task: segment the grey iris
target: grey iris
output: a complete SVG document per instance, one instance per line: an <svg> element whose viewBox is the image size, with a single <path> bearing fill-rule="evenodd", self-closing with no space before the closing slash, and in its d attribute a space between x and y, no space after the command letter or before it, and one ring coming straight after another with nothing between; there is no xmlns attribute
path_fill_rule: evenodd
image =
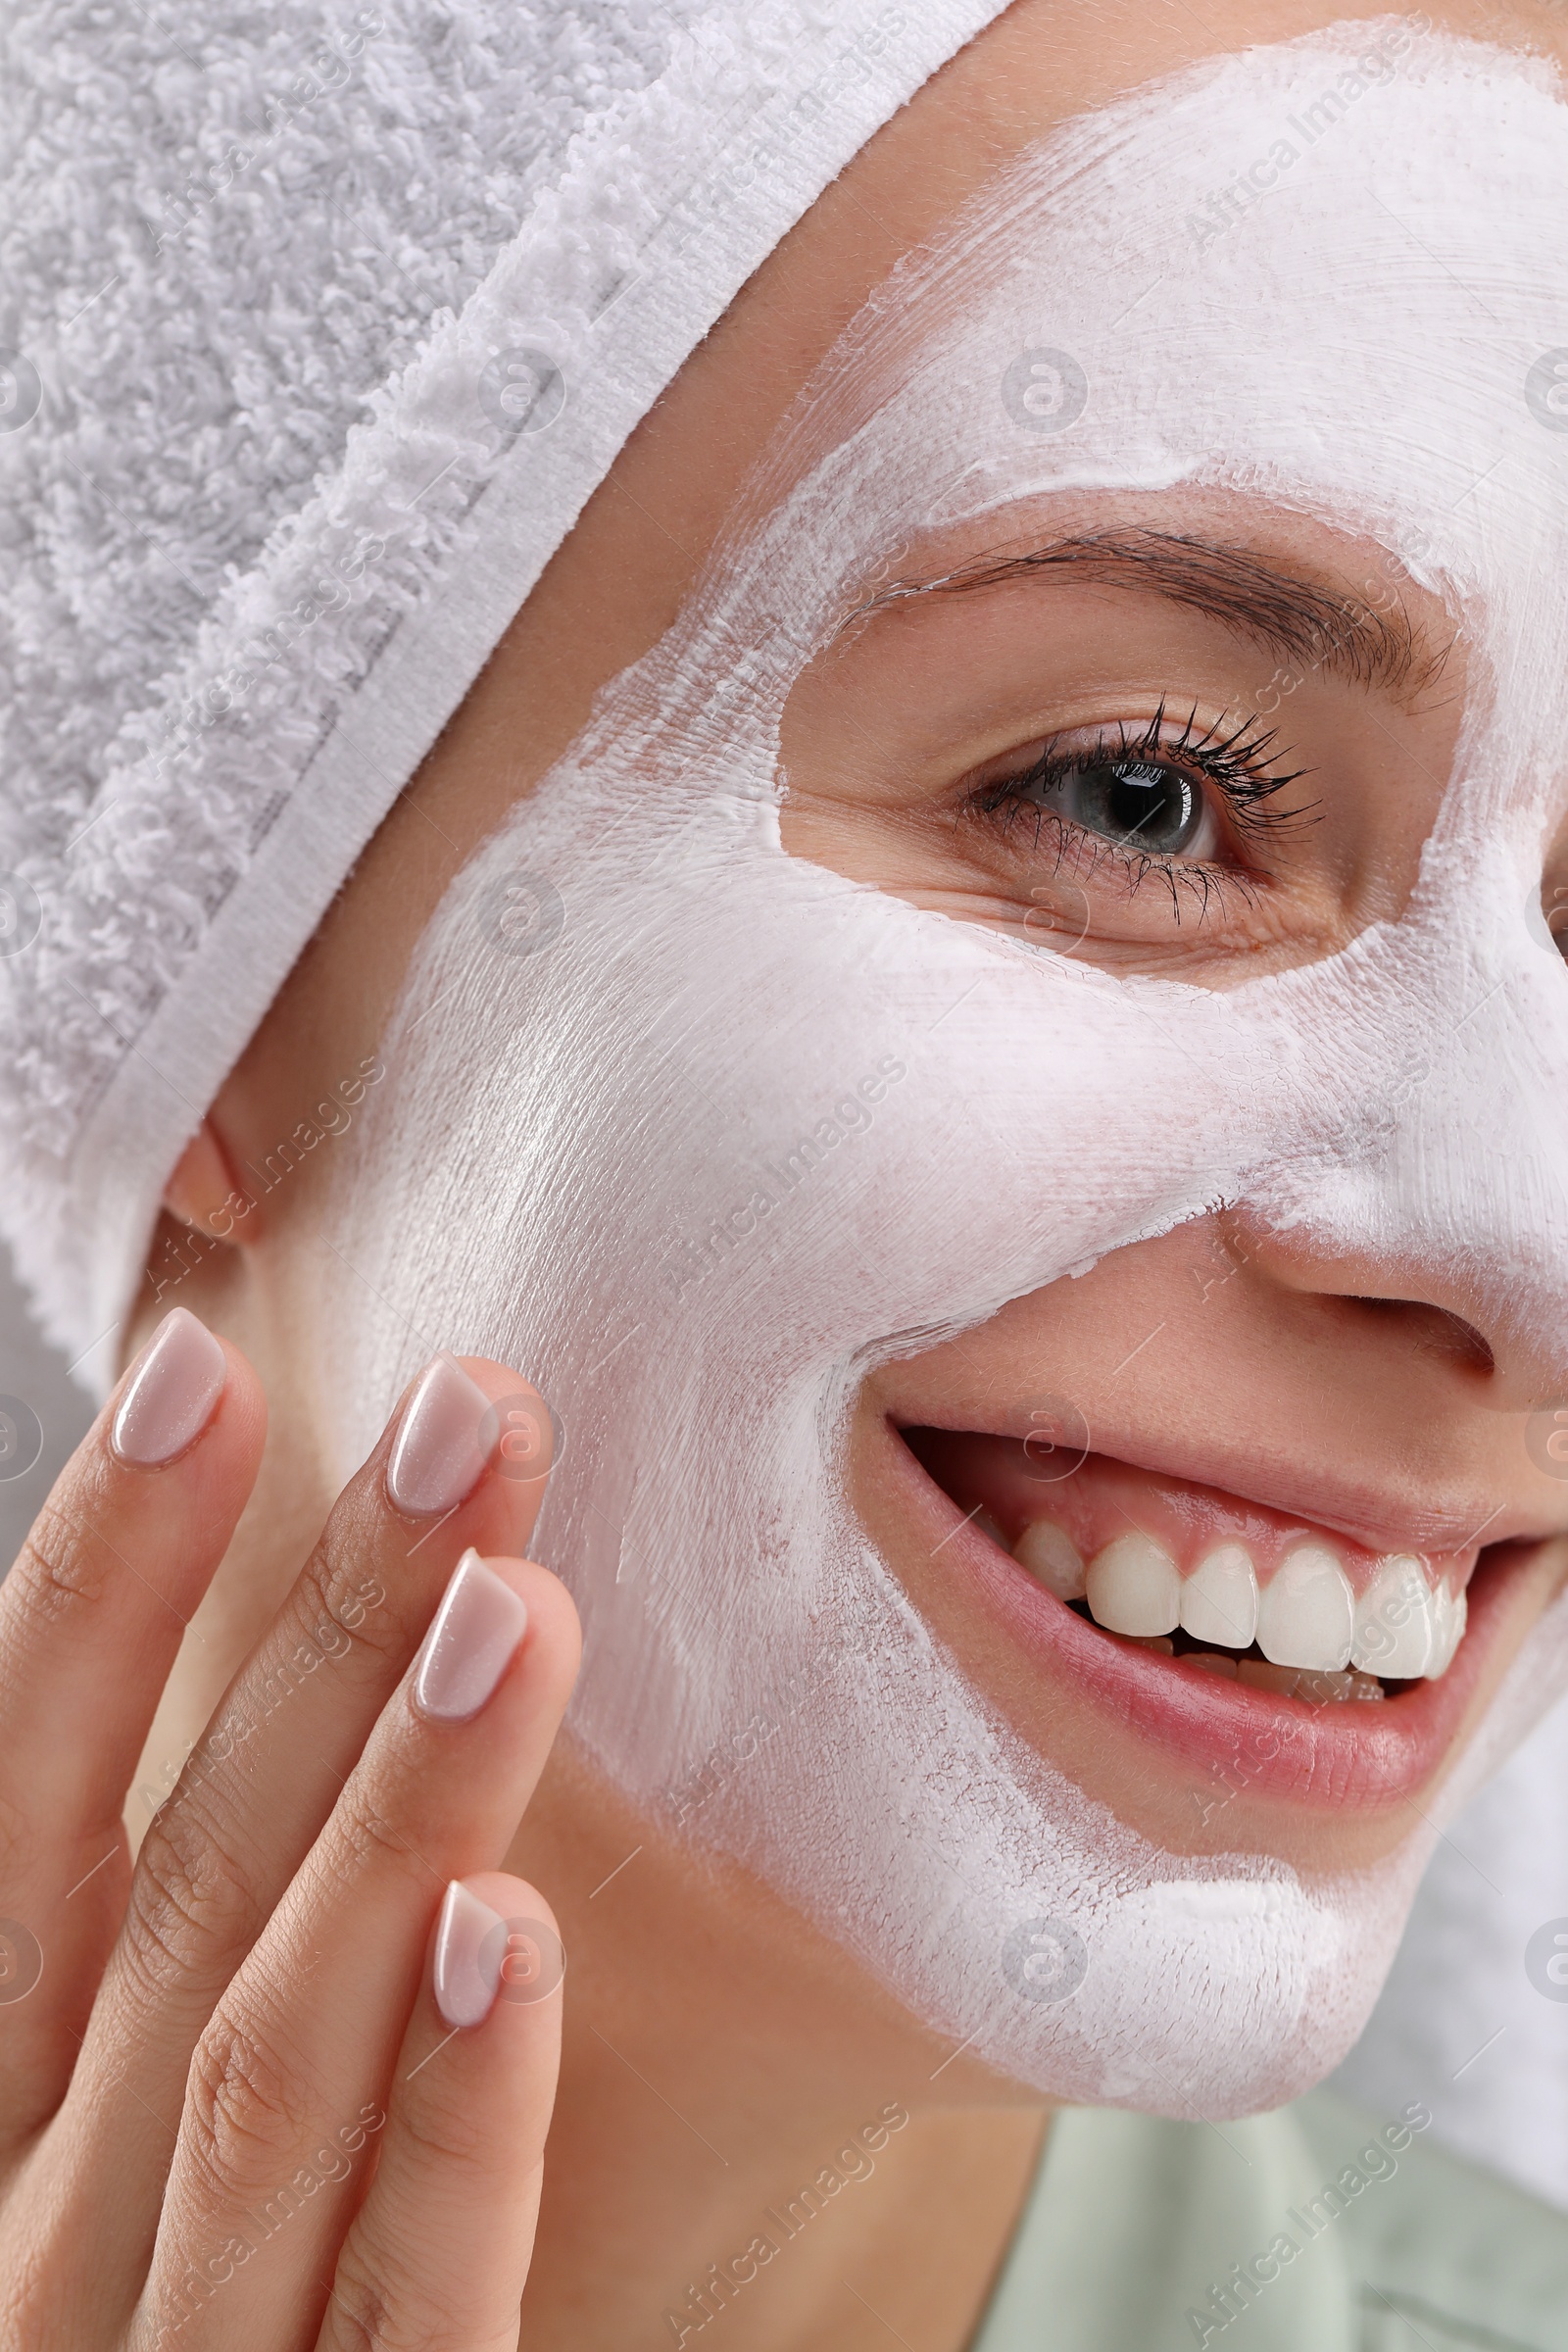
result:
<svg viewBox="0 0 1568 2352"><path fill-rule="evenodd" d="M1059 805L1064 817L1130 850L1142 849L1155 856L1173 855L1185 848L1198 832L1205 809L1201 794L1190 780L1166 765L1126 758L1113 760L1096 760L1068 770L1059 787Z"/></svg>

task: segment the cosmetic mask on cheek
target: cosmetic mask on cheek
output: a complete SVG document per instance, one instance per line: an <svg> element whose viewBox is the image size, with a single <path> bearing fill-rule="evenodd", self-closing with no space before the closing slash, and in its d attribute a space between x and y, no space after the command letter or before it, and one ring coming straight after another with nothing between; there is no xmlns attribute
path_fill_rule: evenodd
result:
<svg viewBox="0 0 1568 2352"><path fill-rule="evenodd" d="M1070 127L997 182L942 248L902 270L823 365L679 625L605 694L591 726L453 885L419 948L335 1197L321 1336L357 1459L399 1385L437 1345L516 1362L550 1396L564 1433L536 1542L579 1600L587 1651L569 1726L594 1763L663 1824L755 1869L932 2025L1012 2076L1061 2097L1218 2115L1278 2103L1327 2071L1360 2028L1384 1973L1433 1829L1372 1872L1307 1885L1270 1856L1176 1857L1150 1844L1032 1748L966 1682L859 1527L845 1493L848 1415L864 1372L1228 1198L1328 1249L1468 1274L1469 1292L1550 1356L1568 1290L1568 977L1538 909L1543 849L1564 801L1567 416L1543 357L1568 329L1568 117L1544 69L1381 20L1207 65ZM778 831L778 721L790 686L890 555L991 513L1008 541L1053 491L1183 485L1240 491L1396 549L1463 620L1478 684L1412 906L1328 961L1222 993L1079 967L1043 947L919 909L786 855ZM1446 1802L1556 1692L1568 1662L1561 1609L1537 1630ZM1046 1999L1019 1957L1039 1921L1054 1921L1076 1989Z"/></svg>

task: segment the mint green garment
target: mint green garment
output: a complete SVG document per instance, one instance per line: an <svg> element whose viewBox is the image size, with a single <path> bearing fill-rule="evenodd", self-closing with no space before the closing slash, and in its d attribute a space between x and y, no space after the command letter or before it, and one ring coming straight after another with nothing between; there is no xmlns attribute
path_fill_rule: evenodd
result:
<svg viewBox="0 0 1568 2352"><path fill-rule="evenodd" d="M971 2352L1561 2352L1568 2343L1568 2218L1416 2134L1401 2149L1402 2118L1370 2116L1322 2091L1269 2116L1214 2126L1077 2108L1059 2116ZM1250 2292L1236 2283L1235 2270L1252 2268ZM1212 2293L1228 2286L1230 2317ZM1282 2237L1297 2250L1282 2261Z"/></svg>

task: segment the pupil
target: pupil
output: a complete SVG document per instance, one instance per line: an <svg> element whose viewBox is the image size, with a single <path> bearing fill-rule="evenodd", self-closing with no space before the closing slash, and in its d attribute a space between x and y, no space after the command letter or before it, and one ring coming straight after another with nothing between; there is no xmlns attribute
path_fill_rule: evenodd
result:
<svg viewBox="0 0 1568 2352"><path fill-rule="evenodd" d="M1128 847L1167 856L1181 850L1197 833L1202 814L1202 802L1195 786L1175 769L1137 759L1088 763L1069 778L1066 799L1070 815L1078 822Z"/></svg>

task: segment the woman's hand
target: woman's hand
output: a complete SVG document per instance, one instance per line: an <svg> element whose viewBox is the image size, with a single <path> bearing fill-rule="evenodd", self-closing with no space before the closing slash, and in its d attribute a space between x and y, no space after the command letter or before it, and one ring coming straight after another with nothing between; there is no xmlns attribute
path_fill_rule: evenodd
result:
<svg viewBox="0 0 1568 2352"><path fill-rule="evenodd" d="M222 1556L256 1477L266 1417L257 1380L239 1354L179 1309L168 1317L63 1474L0 1592L0 2342L3 2352L240 2348L515 2345L559 2059L561 1948L543 1897L497 1871L553 1743L575 1673L579 1634L570 1596L546 1570L510 1555L531 1533L549 1465L549 1415L516 1376L493 1364L437 1357L342 1496L275 1620L231 1682L131 1863L121 1810L182 1632Z"/></svg>

